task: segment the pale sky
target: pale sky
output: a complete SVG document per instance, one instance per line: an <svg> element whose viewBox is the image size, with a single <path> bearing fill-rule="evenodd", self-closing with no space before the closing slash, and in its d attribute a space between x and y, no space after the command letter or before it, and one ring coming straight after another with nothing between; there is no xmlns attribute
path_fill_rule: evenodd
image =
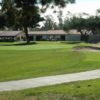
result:
<svg viewBox="0 0 100 100"><path fill-rule="evenodd" d="M85 12L91 14L95 14L96 10L96 9L100 8L100 0L76 0L76 3L74 4L68 4L66 8L64 10L65 15L64 13L65 16L66 14L66 12L69 11L72 13L78 13ZM50 11L52 10L48 10L46 14L44 15L51 15L49 14L53 15ZM2 0L0 0L0 1L1 1Z"/></svg>
<svg viewBox="0 0 100 100"><path fill-rule="evenodd" d="M66 6L63 10L63 16L64 18L67 14L69 10L72 14L79 13L83 13L83 12L87 13L91 15L95 15L96 11L96 10L100 8L100 0L76 0L76 3L74 4L68 4L67 7ZM44 16L48 15L52 15L56 23L57 21L57 15L51 12L54 12L50 9L48 9L46 13L42 15ZM54 9L57 10L57 9L58 8ZM2 0L0 0L0 1L1 1Z"/></svg>
<svg viewBox="0 0 100 100"><path fill-rule="evenodd" d="M63 13L64 11L63 17L65 17L66 16L68 11L69 11L74 14L75 13L83 13L83 12L87 13L91 15L95 15L96 11L96 10L100 8L100 0L76 0L76 3L74 4L68 4L67 7L64 8ZM52 15L54 17L55 21L57 21L56 14L52 13L52 10L48 9L46 13L45 12L44 16L48 15Z"/></svg>
<svg viewBox="0 0 100 100"><path fill-rule="evenodd" d="M73 13L78 13L85 12L91 14L95 14L96 10L100 8L100 0L76 0L76 3L75 4L71 4L66 7L66 10L68 10Z"/></svg>

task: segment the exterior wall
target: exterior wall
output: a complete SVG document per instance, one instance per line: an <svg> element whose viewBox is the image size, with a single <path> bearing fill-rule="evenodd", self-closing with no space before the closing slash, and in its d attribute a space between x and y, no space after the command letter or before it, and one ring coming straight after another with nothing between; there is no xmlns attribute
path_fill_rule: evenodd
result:
<svg viewBox="0 0 100 100"><path fill-rule="evenodd" d="M81 41L81 35L79 34L67 34L67 35L32 35L31 38L32 36L32 41L36 41L38 36L42 37L41 38L40 40L44 40L49 41L49 40L54 41L64 41L64 36L65 36L65 41ZM92 42L96 42L100 41L100 34L96 34L98 35L91 35L89 36L89 40L87 41ZM25 37L24 34L18 34L20 35L16 36L14 40L17 41L23 41L23 37ZM63 40L62 38L63 36Z"/></svg>
<svg viewBox="0 0 100 100"><path fill-rule="evenodd" d="M61 41L66 39L64 39L65 35L64 35L36 35L36 39L37 41L41 40L48 41ZM39 36L40 36L40 40L39 37ZM34 35L33 36L34 38Z"/></svg>
<svg viewBox="0 0 100 100"><path fill-rule="evenodd" d="M49 41L81 41L81 35L79 34L69 34L65 35L31 35L31 40L34 41L42 41L40 40Z"/></svg>
<svg viewBox="0 0 100 100"><path fill-rule="evenodd" d="M42 41L43 40L42 35L36 35L36 41Z"/></svg>
<svg viewBox="0 0 100 100"><path fill-rule="evenodd" d="M33 36L33 41L36 41L36 35Z"/></svg>
<svg viewBox="0 0 100 100"><path fill-rule="evenodd" d="M14 37L14 41L23 41L25 37L26 36L22 33L18 34L18 35Z"/></svg>
<svg viewBox="0 0 100 100"><path fill-rule="evenodd" d="M99 42L100 40L100 34L94 34L96 35L91 35L89 36L89 40L87 41L92 42Z"/></svg>
<svg viewBox="0 0 100 100"><path fill-rule="evenodd" d="M3 36L0 36L0 41L2 41L2 42L14 42L14 41L23 41L25 36L23 33L23 32L19 32L19 33L17 33L17 35L16 34L15 35L14 34L12 35L11 33L14 32L12 31L11 33L8 32L8 34L7 33L5 33L6 35ZM11 34L11 35L10 35Z"/></svg>
<svg viewBox="0 0 100 100"><path fill-rule="evenodd" d="M65 39L66 35L49 35L49 40L56 41L65 41Z"/></svg>
<svg viewBox="0 0 100 100"><path fill-rule="evenodd" d="M81 35L79 34L70 34L66 35L66 41L81 41Z"/></svg>
<svg viewBox="0 0 100 100"><path fill-rule="evenodd" d="M14 37L10 36L12 37L8 36L10 37L0 37L0 42L14 42Z"/></svg>
<svg viewBox="0 0 100 100"><path fill-rule="evenodd" d="M42 35L42 40L49 40L50 36L48 35Z"/></svg>

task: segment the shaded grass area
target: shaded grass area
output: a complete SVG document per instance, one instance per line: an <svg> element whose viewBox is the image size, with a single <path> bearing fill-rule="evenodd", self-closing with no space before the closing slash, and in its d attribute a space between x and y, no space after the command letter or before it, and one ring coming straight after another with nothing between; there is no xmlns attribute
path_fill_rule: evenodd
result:
<svg viewBox="0 0 100 100"><path fill-rule="evenodd" d="M22 100L100 100L100 79L96 79L96 80L83 81L79 82L75 82L66 84L66 83L64 84L52 86L37 88L33 89L29 89L20 91L5 92L1 92L0 95L0 100L19 100L17 99Z"/></svg>

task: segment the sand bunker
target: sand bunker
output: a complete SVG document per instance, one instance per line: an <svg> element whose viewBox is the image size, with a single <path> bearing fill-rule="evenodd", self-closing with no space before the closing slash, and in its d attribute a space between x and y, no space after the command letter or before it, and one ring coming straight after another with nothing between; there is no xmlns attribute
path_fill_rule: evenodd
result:
<svg viewBox="0 0 100 100"><path fill-rule="evenodd" d="M88 46L78 46L73 49L76 51L87 51L96 52L100 52L100 47Z"/></svg>

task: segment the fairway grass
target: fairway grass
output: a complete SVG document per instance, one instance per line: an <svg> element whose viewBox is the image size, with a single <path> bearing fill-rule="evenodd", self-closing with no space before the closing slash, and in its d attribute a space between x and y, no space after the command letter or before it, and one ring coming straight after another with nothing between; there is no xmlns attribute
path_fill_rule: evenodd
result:
<svg viewBox="0 0 100 100"><path fill-rule="evenodd" d="M71 44L56 42L38 42L37 44L31 45L26 45L20 46L10 45L9 47L9 44L5 45L6 43L0 46L0 81L4 81L15 80L31 78L38 77L54 75L65 74L70 73L74 73L78 72L91 70L100 69L100 53L98 52L81 52L73 51L72 48L80 44Z"/></svg>
<svg viewBox="0 0 100 100"><path fill-rule="evenodd" d="M26 43L24 44L23 42L22 43L17 43L18 42L10 43L8 42L8 43L6 42L6 43L3 42L3 43L2 42L0 43L0 50L28 50L29 51L29 50L51 50L51 49L63 49L66 48L68 49L74 46L74 45L68 45L66 46L66 44L65 43L60 43L60 42L53 42L51 41L51 42L43 42L41 41L41 42L36 42L36 44L33 43L33 45L32 44L27 45ZM23 45L20 45L20 44L23 44ZM26 45L25 45L26 44Z"/></svg>
<svg viewBox="0 0 100 100"><path fill-rule="evenodd" d="M45 87L30 89L20 91L4 92L0 92L0 100L100 100L100 79L96 79L94 80L90 80L86 81L76 82L58 85Z"/></svg>

